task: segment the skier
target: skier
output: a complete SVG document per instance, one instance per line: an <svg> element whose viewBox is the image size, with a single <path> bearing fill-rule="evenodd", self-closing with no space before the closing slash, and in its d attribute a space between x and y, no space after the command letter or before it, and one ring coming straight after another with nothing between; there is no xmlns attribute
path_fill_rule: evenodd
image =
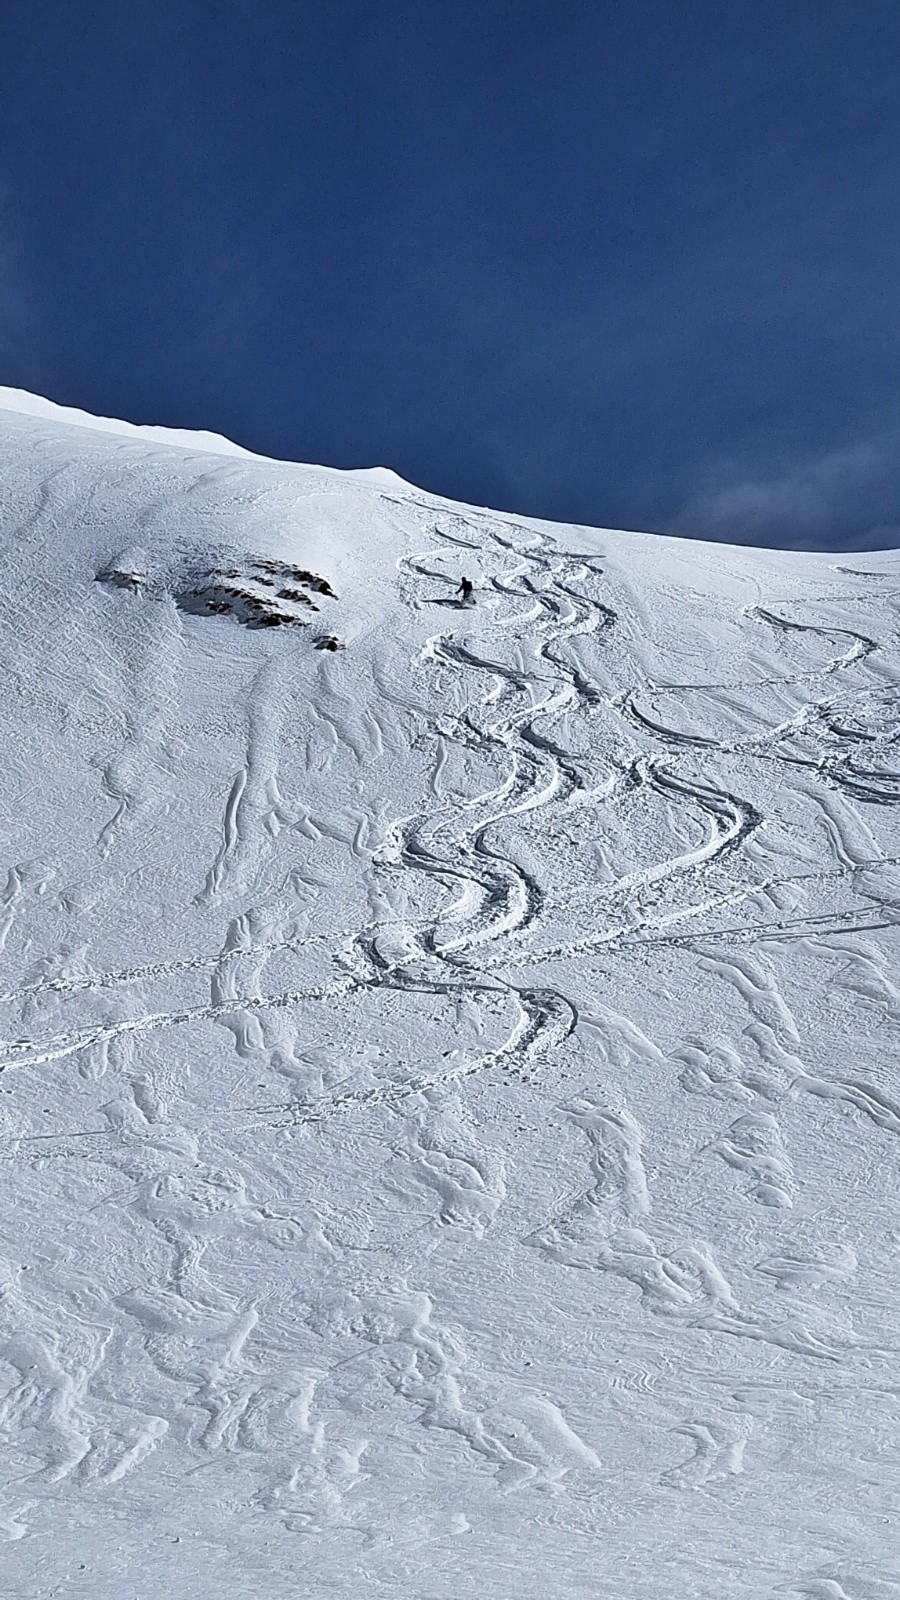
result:
<svg viewBox="0 0 900 1600"><path fill-rule="evenodd" d="M467 577L463 577L458 588L457 592L461 597L461 602L463 606L474 605L473 594L473 583Z"/></svg>

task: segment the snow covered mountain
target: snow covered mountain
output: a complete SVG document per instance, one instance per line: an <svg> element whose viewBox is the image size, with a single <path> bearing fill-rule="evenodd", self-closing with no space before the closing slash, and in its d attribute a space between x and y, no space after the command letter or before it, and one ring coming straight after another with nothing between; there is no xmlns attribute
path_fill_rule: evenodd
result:
<svg viewBox="0 0 900 1600"><path fill-rule="evenodd" d="M347 473L262 460L217 439L103 423L0 390L4 889L0 888L3 1227L0 1326L0 1592L7 1597L378 1600L600 1600L887 1600L900 1595L898 1308L900 789L900 560L892 553L841 561L538 523L444 502L385 472ZM476 584L473 608L456 597L463 576Z"/></svg>

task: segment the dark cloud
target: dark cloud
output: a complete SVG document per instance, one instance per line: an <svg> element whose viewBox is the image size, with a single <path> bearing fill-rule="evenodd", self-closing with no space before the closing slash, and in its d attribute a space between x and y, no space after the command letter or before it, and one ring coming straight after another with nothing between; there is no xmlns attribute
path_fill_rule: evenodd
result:
<svg viewBox="0 0 900 1600"><path fill-rule="evenodd" d="M722 541L823 550L861 550L893 547L897 542L900 517L900 423L873 436L820 451L792 455L786 454L752 465L730 457L706 464L682 509L669 522L667 531Z"/></svg>

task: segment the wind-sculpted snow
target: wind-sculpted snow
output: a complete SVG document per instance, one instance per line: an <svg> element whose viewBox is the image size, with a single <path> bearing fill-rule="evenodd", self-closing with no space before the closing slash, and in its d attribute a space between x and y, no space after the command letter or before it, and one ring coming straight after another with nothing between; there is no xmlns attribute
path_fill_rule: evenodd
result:
<svg viewBox="0 0 900 1600"><path fill-rule="evenodd" d="M11 1596L156 1597L513 1597L885 1600L900 1593L896 1508L898 1313L900 706L896 557L879 554L853 570L806 558L538 524L444 502L394 480L286 465L64 419L36 402L30 415L0 413L5 782L0 883L0 1165L6 1185L0 1316L0 1590Z"/></svg>

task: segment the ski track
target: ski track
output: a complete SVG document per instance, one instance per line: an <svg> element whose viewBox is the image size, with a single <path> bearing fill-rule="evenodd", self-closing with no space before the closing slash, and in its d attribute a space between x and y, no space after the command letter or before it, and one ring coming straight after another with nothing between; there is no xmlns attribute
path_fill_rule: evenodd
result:
<svg viewBox="0 0 900 1600"><path fill-rule="evenodd" d="M381 855L436 878L443 885L461 883L464 893L435 926L409 932L412 961L399 966L380 957L377 938L364 933L354 943L360 962L360 976L316 989L253 996L249 1009L287 1008L304 1001L330 1001L360 986L388 986L408 990L478 994L486 985L467 957L470 951L527 927L540 911L540 887L518 864L490 847L489 831L499 823L585 789L586 777L552 739L541 733L536 724L586 695L579 687L579 674L549 662L548 648L574 634L612 625L611 609L585 600L566 608L562 622L554 593L540 602L553 636L541 642L540 659L552 669L533 673L486 658L451 639L438 636L425 652L434 659L488 677L488 691L442 736L505 756L509 771L496 789L435 820L434 814L402 824ZM568 997L548 988L506 984L491 986L509 991L518 1016L505 1045L436 1079L419 1074L401 1085L335 1097L329 1109L338 1112L379 1103L393 1105L440 1082L448 1084L501 1063L506 1070L528 1071L529 1063L565 1038L576 1025L577 1009ZM216 898L248 872L245 859L259 835L260 795L270 801L276 779L271 760L271 730L259 731L259 715L251 713L247 762L234 779L226 802L222 841L201 894L201 902ZM229 999L212 1004L153 1014L61 1037L41 1051L15 1042L0 1047L0 1069L43 1066L121 1037L230 1016L235 1008ZM584 571L582 563L561 563L541 550L518 565ZM420 960L447 970L429 981L418 969ZM298 1113L297 1122L319 1121L325 1108ZM357 761L366 758L360 741L347 737ZM486 720L481 714L487 705L496 709ZM257 695L250 704L267 703L266 695ZM517 707L512 697L524 696L527 704ZM474 969L475 984L465 983ZM503 549L512 542L498 537Z"/></svg>
<svg viewBox="0 0 900 1600"><path fill-rule="evenodd" d="M401 964L382 955L380 930L365 930L353 940L357 976L333 984L244 998L251 1012L334 999L360 986L479 995L485 988L484 971L504 967L509 953L484 954L484 947L521 939L541 915L542 887L519 863L490 846L491 831L504 821L555 805L606 798L608 786L593 787L587 762L573 757L539 726L575 706L589 716L603 699L596 687L558 653L571 638L614 629L616 610L573 587L576 580L603 575L596 558L561 557L533 535L511 537L491 526L487 536L499 550L516 556L515 565L491 576L492 587L507 599L533 597L541 634L533 668L495 659L453 637L437 634L426 647L425 658L488 681L485 690L437 732L438 763L431 783L433 797L452 742L500 758L508 769L496 789L394 826L376 858L381 864L422 873L460 894L434 925L398 927L391 941L404 947ZM272 698L260 680L250 697L248 753L226 800L222 841L198 900L207 901L246 881L262 835L298 823L277 790L277 730L264 710ZM621 773L625 781L695 805L711 824L706 840L694 849L616 880L613 901L634 901L643 891L699 870L746 840L763 822L753 804L652 760L637 760ZM557 1043L577 1026L578 1007L571 997L550 989L519 986L500 980L516 998L518 1018L505 1046L445 1076L448 1084L502 1062L507 1070L540 1054L543 1033ZM23 1043L0 1044L0 1067L45 1065L126 1034L148 1032L226 1016L234 1008L226 1002L149 1015L58 1039L46 1050L32 1051ZM593 947L611 952L679 921L756 894L763 884L599 932L579 941L516 956L516 962L570 957ZM813 676L852 666L878 648L874 640L850 630L798 623L756 605L747 614L785 633L839 634L853 642ZM376 718L339 720L317 709L316 714L332 733L331 753L343 740L359 763L384 751ZM673 747L747 751L704 736L680 735L637 711L634 690L612 701L641 729ZM443 1080L416 1075L402 1087L343 1096L332 1103L335 1111L405 1098ZM215 965L210 958L134 969L132 974L90 980L91 987ZM401 563L402 571L448 588L445 571L412 556ZM481 545L434 525L431 537L451 546L481 550ZM305 941L282 940L253 947L262 955L300 948ZM46 987L63 990L65 979L0 996L0 1003ZM360 812L353 847L357 855L368 823ZM349 704L332 686L325 694L335 704ZM303 1120L318 1120L325 1109L303 1112ZM441 970L428 979L424 967ZM822 774L824 763L807 762Z"/></svg>

